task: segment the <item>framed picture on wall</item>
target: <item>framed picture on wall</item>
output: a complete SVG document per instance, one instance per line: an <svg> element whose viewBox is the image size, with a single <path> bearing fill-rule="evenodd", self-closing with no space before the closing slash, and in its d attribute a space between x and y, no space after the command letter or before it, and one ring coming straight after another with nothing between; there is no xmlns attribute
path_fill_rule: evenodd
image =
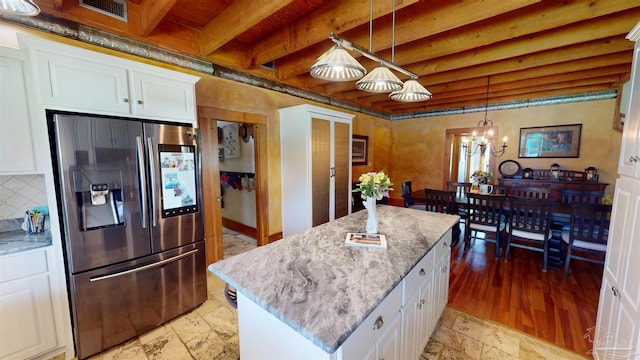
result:
<svg viewBox="0 0 640 360"><path fill-rule="evenodd" d="M519 151L518 158L575 158L579 157L581 130L582 124L573 124L571 125L551 126L524 128L520 129Z"/></svg>
<svg viewBox="0 0 640 360"><path fill-rule="evenodd" d="M352 135L352 165L366 165L368 161L368 136L356 135Z"/></svg>

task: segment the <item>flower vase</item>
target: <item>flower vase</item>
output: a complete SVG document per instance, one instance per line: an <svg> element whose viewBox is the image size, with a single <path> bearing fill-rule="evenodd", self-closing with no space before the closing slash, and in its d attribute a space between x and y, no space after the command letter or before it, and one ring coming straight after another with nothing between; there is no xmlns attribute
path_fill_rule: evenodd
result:
<svg viewBox="0 0 640 360"><path fill-rule="evenodd" d="M376 212L376 197L367 197L364 205L367 210L366 233L371 234L377 234L377 226L378 224Z"/></svg>

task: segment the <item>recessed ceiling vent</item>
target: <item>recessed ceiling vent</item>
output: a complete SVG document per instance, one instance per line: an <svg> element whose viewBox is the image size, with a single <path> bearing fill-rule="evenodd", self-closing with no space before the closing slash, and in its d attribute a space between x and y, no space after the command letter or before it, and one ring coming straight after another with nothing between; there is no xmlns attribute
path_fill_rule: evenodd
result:
<svg viewBox="0 0 640 360"><path fill-rule="evenodd" d="M114 18L127 22L127 5L125 0L79 0L79 5L81 6Z"/></svg>

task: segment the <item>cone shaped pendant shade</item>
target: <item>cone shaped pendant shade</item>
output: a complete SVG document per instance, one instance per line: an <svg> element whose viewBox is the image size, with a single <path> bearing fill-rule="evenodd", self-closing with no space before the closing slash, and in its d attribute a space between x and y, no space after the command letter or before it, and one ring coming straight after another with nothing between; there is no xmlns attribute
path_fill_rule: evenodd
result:
<svg viewBox="0 0 640 360"><path fill-rule="evenodd" d="M331 81L352 81L362 78L366 73L366 69L353 58L345 49L337 45L331 49L320 57L318 61L311 67L310 73L313 77Z"/></svg>
<svg viewBox="0 0 640 360"><path fill-rule="evenodd" d="M379 65L368 74L357 82L356 85L357 89L370 92L383 93L399 90L402 88L402 83L397 76L392 73L388 68L382 65Z"/></svg>
<svg viewBox="0 0 640 360"><path fill-rule="evenodd" d="M425 101L431 99L432 94L415 79L408 79L404 84L402 90L392 92L389 97L393 100L405 102L416 102Z"/></svg>
<svg viewBox="0 0 640 360"><path fill-rule="evenodd" d="M27 16L35 16L39 14L40 10L36 4L31 1L27 0L0 0L0 13L12 15Z"/></svg>

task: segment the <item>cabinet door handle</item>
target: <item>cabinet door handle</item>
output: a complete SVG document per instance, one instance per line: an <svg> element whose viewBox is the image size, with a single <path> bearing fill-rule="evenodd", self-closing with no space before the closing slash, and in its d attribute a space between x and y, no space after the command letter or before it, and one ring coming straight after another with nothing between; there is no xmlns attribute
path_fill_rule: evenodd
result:
<svg viewBox="0 0 640 360"><path fill-rule="evenodd" d="M137 103L141 105L143 104L143 101L142 100L138 100Z"/></svg>
<svg viewBox="0 0 640 360"><path fill-rule="evenodd" d="M421 268L419 272L419 275L422 276L426 275L426 273L424 269L425 268Z"/></svg>
<svg viewBox="0 0 640 360"><path fill-rule="evenodd" d="M384 324L382 316L379 316L376 320L373 327L374 330L378 330L382 328Z"/></svg>
<svg viewBox="0 0 640 360"><path fill-rule="evenodd" d="M637 162L640 161L640 156L631 156L629 160L629 161L633 163L633 162Z"/></svg>
<svg viewBox="0 0 640 360"><path fill-rule="evenodd" d="M611 289L615 297L619 297L620 293L618 289L614 286L613 285Z"/></svg>
<svg viewBox="0 0 640 360"><path fill-rule="evenodd" d="M127 98L123 98L123 102L126 103L130 102L129 101L129 99Z"/></svg>

